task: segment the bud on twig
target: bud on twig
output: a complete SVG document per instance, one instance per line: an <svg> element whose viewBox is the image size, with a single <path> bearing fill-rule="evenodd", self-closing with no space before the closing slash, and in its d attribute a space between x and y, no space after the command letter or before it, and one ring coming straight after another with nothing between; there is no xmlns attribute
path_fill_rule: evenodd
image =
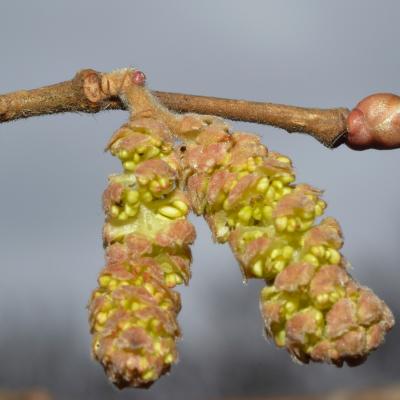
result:
<svg viewBox="0 0 400 400"><path fill-rule="evenodd" d="M400 147L400 97L393 94L385 93L378 93L367 97L358 103L348 116L347 125L348 134L347 139L347 144L352 148L356 150L360 150L373 148L378 149L391 149Z"/></svg>

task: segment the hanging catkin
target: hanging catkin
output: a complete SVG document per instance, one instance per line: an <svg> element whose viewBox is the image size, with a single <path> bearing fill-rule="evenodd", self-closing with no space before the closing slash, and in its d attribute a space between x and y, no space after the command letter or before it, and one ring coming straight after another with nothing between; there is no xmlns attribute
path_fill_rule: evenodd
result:
<svg viewBox="0 0 400 400"><path fill-rule="evenodd" d="M336 220L328 217L316 224L316 219L324 213L326 205L320 198L320 191L306 184L294 185L295 176L289 158L267 150L256 135L239 132L230 133L228 127L217 119L187 114L179 126L180 135L186 138L186 146L181 156L187 190L192 207L196 213L204 215L211 229L215 241L223 243L228 241L241 267L244 278L262 278L268 285L261 292L260 306L267 333L279 347L284 347L299 361L306 362L310 360L330 362L340 366L345 361L352 364L360 362L383 341L385 333L394 325L393 317L387 306L370 290L359 285L348 273L346 261L339 251L343 242L340 228Z"/></svg>
<svg viewBox="0 0 400 400"><path fill-rule="evenodd" d="M180 308L180 298L174 287L189 280L191 256L189 246L195 239L194 227L186 220L189 207L207 220L215 241L222 243L228 242L240 264L244 278L262 278L267 285L261 292L260 306L267 333L279 347L284 347L299 361L324 361L338 365L359 363L381 344L394 322L390 309L372 291L359 285L347 271L348 264L340 252L343 242L340 226L335 219L328 217L318 222L326 207L320 191L306 184L294 184L295 177L290 159L277 153L269 152L256 135L240 132L232 132L222 119L194 114L175 115L160 105L144 86L144 73L127 69L117 71L101 78L101 90L108 96L119 96L131 111L131 120L114 134L107 148L122 161L124 173L110 176L103 198L106 220L103 235L106 252L106 266L98 278L99 286L93 293L89 305L94 357L100 361L111 380L118 386L148 387L177 361L176 340L180 334L176 318ZM182 141L179 151L175 150L173 137Z"/></svg>
<svg viewBox="0 0 400 400"><path fill-rule="evenodd" d="M186 195L177 188L179 173L179 161L176 155L169 129L160 121L153 118L135 118L115 133L109 144L110 152L121 160L125 172L109 176L109 184L103 195L103 203L106 219L103 235L106 252L106 265L100 274L98 287L94 292L89 306L91 330L93 335L93 355L103 366L109 377L118 387L131 386L146 387L170 369L171 364L177 362L176 340L180 334L176 318L180 308L180 295L172 289L178 284L187 283L190 277L191 254L189 247L195 237L194 227L185 219L190 208Z"/></svg>

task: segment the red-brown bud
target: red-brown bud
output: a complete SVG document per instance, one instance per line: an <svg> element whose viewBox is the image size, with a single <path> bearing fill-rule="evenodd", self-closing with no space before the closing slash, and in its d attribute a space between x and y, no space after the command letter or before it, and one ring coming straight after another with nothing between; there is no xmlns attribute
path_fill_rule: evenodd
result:
<svg viewBox="0 0 400 400"><path fill-rule="evenodd" d="M145 74L141 71L137 70L138 71L134 71L132 75L132 81L137 85L142 86L145 84L146 78Z"/></svg>
<svg viewBox="0 0 400 400"><path fill-rule="evenodd" d="M348 135L347 142L348 146L356 150L361 150L373 148L378 149L391 149L400 147L400 97L396 95L388 93L379 93L367 97L357 104L357 105L351 112L348 117L347 124Z"/></svg>

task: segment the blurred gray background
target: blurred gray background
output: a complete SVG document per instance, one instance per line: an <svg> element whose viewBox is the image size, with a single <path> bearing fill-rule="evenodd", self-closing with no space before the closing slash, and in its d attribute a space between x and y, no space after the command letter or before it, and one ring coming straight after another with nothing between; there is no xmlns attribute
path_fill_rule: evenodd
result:
<svg viewBox="0 0 400 400"><path fill-rule="evenodd" d="M126 118L126 112L115 111L92 115L61 115L24 120L0 125L0 386L10 388L40 386L48 388L59 399L212 399L228 396L264 396L272 394L317 393L344 388L362 388L398 382L400 350L399 326L388 335L386 343L361 367L339 369L323 365L300 366L292 362L287 353L264 340L258 308L259 281L243 285L238 266L227 246L213 246L204 220L193 218L199 236L194 248L193 278L189 288L180 289L184 306L179 318L185 336L179 345L181 362L148 391L130 390L119 392L108 383L100 366L89 358L90 342L85 306L103 263L101 196L108 174L119 170L118 162L102 151L108 138ZM146 73L152 89L320 107L353 106L363 97L376 91L400 92L399 73L400 1L316 1L115 1L0 1L0 93L53 83L71 78L78 69L89 67L104 71L126 66L138 67ZM235 128L260 133L266 146L292 157L299 179L324 189L329 214L340 219L346 238L344 253L354 265L354 275L385 299L399 318L399 249L400 225L398 172L400 150L354 152L343 146L331 151L305 135L291 135L271 127L234 123Z"/></svg>

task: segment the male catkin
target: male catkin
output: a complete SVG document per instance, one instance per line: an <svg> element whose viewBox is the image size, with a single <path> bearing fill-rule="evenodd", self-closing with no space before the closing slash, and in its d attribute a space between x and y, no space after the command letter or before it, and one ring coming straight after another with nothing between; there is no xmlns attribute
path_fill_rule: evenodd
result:
<svg viewBox="0 0 400 400"><path fill-rule="evenodd" d="M194 211L205 216L216 242L228 242L240 264L244 278L262 278L268 285L261 292L260 306L267 333L279 347L284 347L299 361L306 362L310 360L330 362L340 366L346 361L352 364L360 362L383 341L385 333L394 325L393 317L387 306L370 290L359 285L347 272L347 262L339 251L343 243L340 227L335 219L327 217L317 224L315 220L325 212L326 204L320 197L320 191L306 184L294 184L295 177L290 160L285 156L267 150L256 135L239 132L230 133L228 127L218 119L189 115L181 121L180 133L186 140L187 144L182 156L182 161L188 194Z"/></svg>
<svg viewBox="0 0 400 400"><path fill-rule="evenodd" d="M170 369L171 364L177 362L176 340L180 334L176 318L180 308L180 295L172 289L178 284L187 283L190 277L191 255L189 245L195 238L194 228L186 219L189 209L189 203L185 194L177 188L180 171L178 160L169 130L162 122L152 118L134 118L115 133L109 145L111 153L121 160L124 170L122 174L111 175L103 197L103 202L106 218L103 234L107 262L98 279L99 287L94 291L89 305L91 330L93 337L93 356L101 362L109 377L118 387L132 386L139 387L148 386Z"/></svg>
<svg viewBox="0 0 400 400"><path fill-rule="evenodd" d="M194 227L186 220L190 208L205 217L217 242L228 242L240 264L244 278L260 278L267 284L261 293L260 304L266 332L278 346L286 348L294 358L302 362L315 361L334 363L340 367L344 362L355 364L364 360L370 352L379 346L394 323L391 311L372 291L359 285L347 271L347 263L340 251L343 241L339 223L330 216L318 222L326 207L320 191L306 184L294 184L295 177L290 158L268 150L254 134L231 131L222 119L194 114L175 115L159 104L144 86L144 74L126 69L102 77L102 86L122 99L131 111L131 119L113 135L107 148L122 161L123 173L110 176L103 198L106 221L103 232L104 245L106 249L106 266L98 278L99 286L93 293L89 304L93 356L100 361L111 380L119 387L148 387L177 361L176 340L180 334L176 318L180 308L180 298L174 287L189 280L191 256L189 246L195 239ZM183 142L177 151L174 147L174 139Z"/></svg>

